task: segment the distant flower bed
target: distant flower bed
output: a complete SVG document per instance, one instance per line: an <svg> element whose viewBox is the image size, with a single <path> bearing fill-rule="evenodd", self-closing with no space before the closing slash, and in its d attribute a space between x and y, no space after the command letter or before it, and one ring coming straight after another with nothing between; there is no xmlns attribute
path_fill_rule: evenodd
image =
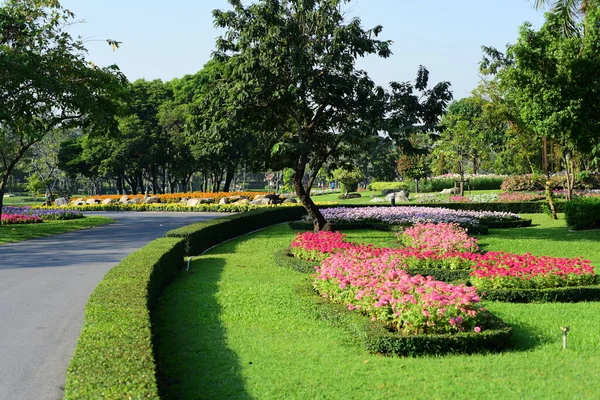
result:
<svg viewBox="0 0 600 400"><path fill-rule="evenodd" d="M8 206L3 208L3 215L24 215L38 217L42 220L67 220L83 218L83 214L79 211L61 208L49 208L36 206L32 207L27 206L21 207L16 207Z"/></svg>
<svg viewBox="0 0 600 400"><path fill-rule="evenodd" d="M41 223L44 221L40 217L32 215L16 214L2 214L1 219L2 224L9 225L24 224L28 224Z"/></svg>
<svg viewBox="0 0 600 400"><path fill-rule="evenodd" d="M240 197L252 199L257 195L268 193L264 192L190 192L188 193L160 194L150 196L156 197L164 203L176 203L184 199L204 199L211 198L218 202L225 197ZM104 200L106 199L119 200L123 195L100 195L98 196L90 196L82 198L84 201L90 199ZM127 199L136 199L140 200L144 198L145 194L138 194L136 195L127 195Z"/></svg>
<svg viewBox="0 0 600 400"><path fill-rule="evenodd" d="M428 222L437 223L455 223L465 227L472 226L478 226L480 222L487 221L507 221L520 220L521 218L518 214L502 212L455 210L443 208L419 207L337 207L333 208L320 209L326 220L334 223L338 222L378 222L390 224L409 225Z"/></svg>

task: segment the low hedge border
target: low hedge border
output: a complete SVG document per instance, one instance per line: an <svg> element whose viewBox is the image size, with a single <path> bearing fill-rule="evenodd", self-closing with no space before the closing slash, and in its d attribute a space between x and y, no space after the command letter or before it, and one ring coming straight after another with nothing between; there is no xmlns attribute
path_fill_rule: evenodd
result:
<svg viewBox="0 0 600 400"><path fill-rule="evenodd" d="M501 289L487 290L481 294L482 299L493 301L497 301L517 303L548 302L561 302L570 303L588 301L600 301L600 286L581 286L577 287L566 287L542 289Z"/></svg>
<svg viewBox="0 0 600 400"><path fill-rule="evenodd" d="M521 219L523 220L511 221L484 221L485 225L489 228L497 229L510 228L529 227L533 224L531 219Z"/></svg>
<svg viewBox="0 0 600 400"><path fill-rule="evenodd" d="M305 212L301 207L280 207L262 209L195 224L168 232L169 237L156 240L130 255L110 270L92 293L85 309L84 325L68 370L64 399L93 398L160 398L152 341L152 309L162 290L169 281L178 267L183 267L184 254L199 254L213 245L269 225L300 218Z"/></svg>
<svg viewBox="0 0 600 400"><path fill-rule="evenodd" d="M207 249L226 240L275 224L296 220L306 214L304 207L288 207L278 208L272 207L265 209L258 209L213 220L201 222L190 225L167 232L166 237L175 237L184 239L186 246L186 255L200 254Z"/></svg>
<svg viewBox="0 0 600 400"><path fill-rule="evenodd" d="M336 231L369 229L383 231L397 232L411 225L394 225L376 222L365 222L345 223L331 223L331 229ZM292 229L305 231L314 229L312 223L301 221L293 221L288 224ZM488 234L488 225L480 225L477 227L470 227L466 230L472 234Z"/></svg>
<svg viewBox="0 0 600 400"><path fill-rule="evenodd" d="M296 294L301 307L314 317L324 320L333 325L345 329L351 336L351 342L360 346L370 353L386 355L413 356L432 354L436 355L450 353L470 353L496 351L501 351L509 348L512 328L496 317L491 316L487 327L481 333L469 332L464 332L453 334L430 334L406 336L390 331L382 324L373 322L366 317L354 311L350 311L342 305L332 303L318 296L308 280L296 286Z"/></svg>
<svg viewBox="0 0 600 400"><path fill-rule="evenodd" d="M468 281L470 270L453 270L437 268L413 268L406 271L410 274L413 275L431 276L440 281L456 283L464 283ZM288 248L285 248L275 253L274 257L276 266L288 268L304 273L315 273L315 265L320 264L317 262L312 262L297 258L291 255Z"/></svg>
<svg viewBox="0 0 600 400"><path fill-rule="evenodd" d="M75 352L68 369L65 390L65 399L97 398L159 398L155 363L153 351L150 312L162 289L170 280L178 266L183 267L184 243L182 239L172 238L163 238L153 241L141 249L131 254L115 267L110 270L92 293L85 309L84 323Z"/></svg>

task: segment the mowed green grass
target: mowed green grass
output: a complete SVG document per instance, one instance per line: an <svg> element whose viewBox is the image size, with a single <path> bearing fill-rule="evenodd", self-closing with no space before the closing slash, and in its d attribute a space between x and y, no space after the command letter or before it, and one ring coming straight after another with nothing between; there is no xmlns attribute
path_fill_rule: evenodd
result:
<svg viewBox="0 0 600 400"><path fill-rule="evenodd" d="M33 197L27 196L29 197L17 196L5 196L3 199L3 206L24 206L39 205L43 204L44 200L45 200L43 196L41 197Z"/></svg>
<svg viewBox="0 0 600 400"><path fill-rule="evenodd" d="M31 224L24 224L4 225L0 226L0 244L16 242L59 234L72 231L89 228L114 222L113 218L94 216L80 219L53 221L44 221L43 223Z"/></svg>
<svg viewBox="0 0 600 400"><path fill-rule="evenodd" d="M344 330L307 315L298 305L292 287L306 278L304 274L273 266L273 254L290 243L295 233L283 224L217 247L192 263L191 273L181 273L166 290L157 311L156 355L160 366L164 397L180 399L252 398L257 399L391 399L600 399L600 329L600 303L554 304L516 304L487 302L486 307L513 326L512 350L498 354L405 358L372 355L351 344ZM600 260L596 254L600 237L600 231L569 233L563 221L553 222L543 215L533 215L535 227L494 231L480 240L487 249L551 254L559 256L576 255L592 259L598 268ZM348 237L353 240L385 245L395 243L391 232L350 231ZM568 349L562 351L561 326L571 326Z"/></svg>

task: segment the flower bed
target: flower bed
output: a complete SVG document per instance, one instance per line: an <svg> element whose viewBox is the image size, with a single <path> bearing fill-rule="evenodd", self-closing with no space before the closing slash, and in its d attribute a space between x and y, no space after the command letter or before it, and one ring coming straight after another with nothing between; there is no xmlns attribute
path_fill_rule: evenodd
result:
<svg viewBox="0 0 600 400"><path fill-rule="evenodd" d="M505 291L518 290L540 290L571 287L578 288L594 285L598 280L590 261L579 258L572 259L542 256L536 256L529 254L520 255L501 252L489 252L482 254L470 251L458 251L454 244L463 242L464 237L456 237L453 243L440 239L444 246L422 246L417 242L417 247L410 247L386 249L360 244L352 244L344 241L344 235L337 233L315 233L309 232L297 236L293 243L291 253L300 258L327 262L331 257L348 253L361 254L366 257L377 258L386 257L393 266L402 269L410 274L431 275L443 280L455 280L462 279L469 280L485 298L489 294L490 298L497 296L512 297ZM420 234L425 231L424 237L430 237L435 231L435 225L417 225L413 232ZM532 299L553 298L552 293L531 293ZM440 250L447 247L448 251ZM516 297L523 298L524 294Z"/></svg>
<svg viewBox="0 0 600 400"><path fill-rule="evenodd" d="M268 193L264 192L190 192L188 193L161 194L151 195L160 199L164 203L177 203L183 199L204 199L211 198L218 202L225 197L240 197L252 199L257 195ZM84 201L90 199L104 200L107 199L119 200L123 195L100 195L98 196L91 196L83 198ZM138 194L136 195L126 195L130 199L136 199L140 200L144 198L145 194Z"/></svg>
<svg viewBox="0 0 600 400"><path fill-rule="evenodd" d="M39 217L42 220L66 220L79 219L84 217L80 211L65 208L51 207L44 207L36 206L32 207L26 206L20 207L8 206L3 208L3 215L23 215Z"/></svg>
<svg viewBox="0 0 600 400"><path fill-rule="evenodd" d="M335 253L323 261L322 265L316 268L317 274L314 281L314 287L322 296L336 303L344 304L351 310L355 309L384 324L390 329L406 334L445 333L468 331L481 332L484 328L480 314L484 312L478 305L480 300L475 288L450 284L419 275L411 276L405 271L403 261L392 252L383 251L379 254L359 249Z"/></svg>
<svg viewBox="0 0 600 400"><path fill-rule="evenodd" d="M389 224L410 225L421 222L422 223L430 222L435 223L455 223L464 227L473 226L478 226L480 222L491 221L514 221L522 219L518 214L503 212L481 211L455 210L444 208L420 207L333 207L331 208L323 208L321 211L325 219L333 223L340 222L380 222Z"/></svg>
<svg viewBox="0 0 600 400"><path fill-rule="evenodd" d="M438 253L459 252L479 252L480 250L477 244L477 239L470 237L465 229L456 224L441 223L437 224L431 223L417 223L397 235L403 245L409 247L424 251L433 251Z"/></svg>
<svg viewBox="0 0 600 400"><path fill-rule="evenodd" d="M17 214L2 214L1 219L2 224L9 225L22 224L26 224L41 223L44 221L40 217L31 215Z"/></svg>

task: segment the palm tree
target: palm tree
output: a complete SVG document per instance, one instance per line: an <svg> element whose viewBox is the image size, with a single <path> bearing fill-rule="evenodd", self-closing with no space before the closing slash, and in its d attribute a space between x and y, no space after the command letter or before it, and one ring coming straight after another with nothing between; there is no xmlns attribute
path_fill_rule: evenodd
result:
<svg viewBox="0 0 600 400"><path fill-rule="evenodd" d="M562 30L564 35L569 37L576 36L580 34L577 24L593 7L598 7L598 0L528 0L533 3L535 9L543 9L549 7L552 13L556 14L562 22Z"/></svg>

